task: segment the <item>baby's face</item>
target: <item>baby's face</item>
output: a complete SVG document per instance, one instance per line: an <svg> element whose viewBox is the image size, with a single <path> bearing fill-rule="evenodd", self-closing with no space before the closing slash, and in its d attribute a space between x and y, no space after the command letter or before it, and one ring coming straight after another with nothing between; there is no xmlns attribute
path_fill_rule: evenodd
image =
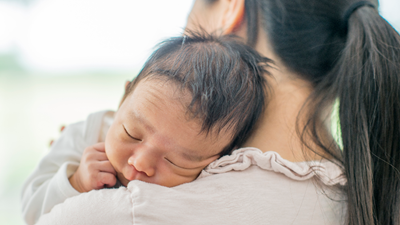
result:
<svg viewBox="0 0 400 225"><path fill-rule="evenodd" d="M117 173L119 179L125 187L132 180L138 180L170 187L193 181L204 167L219 157L218 153L231 141L231 134L227 132L222 132L218 135L200 133L201 123L196 119L188 120L185 107L181 102L188 102L191 98L190 94L183 94L175 89L175 84L154 79L144 79L138 83L135 89L123 102L116 114L114 122L108 132L106 139L106 154Z"/></svg>

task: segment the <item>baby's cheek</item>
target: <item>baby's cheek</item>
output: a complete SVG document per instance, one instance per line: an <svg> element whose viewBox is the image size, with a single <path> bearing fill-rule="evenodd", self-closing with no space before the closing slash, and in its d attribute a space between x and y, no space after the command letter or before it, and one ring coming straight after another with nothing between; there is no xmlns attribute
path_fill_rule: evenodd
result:
<svg viewBox="0 0 400 225"><path fill-rule="evenodd" d="M108 160L110 160L111 157L112 159L112 146L111 148L110 143L106 138L105 145L105 153Z"/></svg>
<svg viewBox="0 0 400 225"><path fill-rule="evenodd" d="M178 172L174 172L169 175L167 179L163 179L163 186L172 187L177 186L182 184L191 182L195 180L200 173L202 171L180 171Z"/></svg>
<svg viewBox="0 0 400 225"><path fill-rule="evenodd" d="M114 151L115 148L118 143L118 140L116 140L115 134L108 132L106 137L105 140L105 152L108 158L113 157Z"/></svg>
<svg viewBox="0 0 400 225"><path fill-rule="evenodd" d="M123 155L123 151L117 151L119 150L119 146L111 142L106 142L106 146L105 150L106 156L108 160L116 172L122 172L122 170L124 166L124 161L127 161L126 156Z"/></svg>

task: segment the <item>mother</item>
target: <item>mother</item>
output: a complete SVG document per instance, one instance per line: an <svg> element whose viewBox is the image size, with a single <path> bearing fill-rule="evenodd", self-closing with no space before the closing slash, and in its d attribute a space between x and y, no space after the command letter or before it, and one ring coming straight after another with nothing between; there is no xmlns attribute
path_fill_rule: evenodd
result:
<svg viewBox="0 0 400 225"><path fill-rule="evenodd" d="M325 223L368 224L400 224L399 194L400 184L400 70L400 35L378 14L376 1L338 0L197 0L188 19L188 28L193 29L200 27L210 32L233 33L241 37L265 56L275 60L275 68L268 79L272 93L264 115L258 123L258 127L243 147L256 147L264 153L250 148L237 152L213 164L194 182L173 188L165 188L137 181L131 182L126 189L95 191L73 198L58 206L49 214L42 217L39 224L54 224L61 221L66 224L105 224L111 222L125 224L139 223L152 224L224 223L257 224L321 224ZM343 152L333 139L328 127L330 111L335 100L340 103L339 113Z"/></svg>

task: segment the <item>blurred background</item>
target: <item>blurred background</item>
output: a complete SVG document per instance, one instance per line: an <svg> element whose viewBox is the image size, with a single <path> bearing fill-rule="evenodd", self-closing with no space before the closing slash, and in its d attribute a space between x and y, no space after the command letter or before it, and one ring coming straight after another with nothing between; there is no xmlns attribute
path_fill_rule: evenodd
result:
<svg viewBox="0 0 400 225"><path fill-rule="evenodd" d="M180 35L194 0L148 0L144 1L134 0L0 0L0 225L20 225L24 224L20 214L20 194L22 184L38 163L41 157L47 153L50 141L58 137L61 126L83 120L92 112L107 109L116 110L124 89L125 80L130 80L136 75L151 52L155 44L166 37ZM380 13L399 31L400 29L400 0L380 0Z"/></svg>

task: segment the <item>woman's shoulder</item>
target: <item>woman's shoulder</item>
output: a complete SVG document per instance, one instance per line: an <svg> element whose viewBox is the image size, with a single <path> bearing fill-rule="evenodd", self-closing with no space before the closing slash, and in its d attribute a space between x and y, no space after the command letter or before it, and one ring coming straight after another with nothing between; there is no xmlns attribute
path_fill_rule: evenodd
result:
<svg viewBox="0 0 400 225"><path fill-rule="evenodd" d="M126 188L122 187L118 189L110 189L94 190L90 192L81 194L77 196L67 199L64 203L56 205L50 212L40 217L40 218L36 225L68 225L72 224L87 225L100 225L102 224L107 225L111 224L132 225L132 215L131 211L132 207L132 203L129 197L130 192Z"/></svg>
<svg viewBox="0 0 400 225"><path fill-rule="evenodd" d="M209 165L197 180L172 188L167 188L138 181L129 182L128 189L134 202L135 220L143 223L161 218L176 224L183 221L192 224L204 224L208 223L219 224L293 224L341 224L345 207L345 199L338 186L345 182L344 178L338 175L340 168L328 162L291 163L281 158L278 154L273 152L263 153L256 149L247 148L235 151L232 155L221 158ZM323 185L318 185L313 178L324 176Z"/></svg>

